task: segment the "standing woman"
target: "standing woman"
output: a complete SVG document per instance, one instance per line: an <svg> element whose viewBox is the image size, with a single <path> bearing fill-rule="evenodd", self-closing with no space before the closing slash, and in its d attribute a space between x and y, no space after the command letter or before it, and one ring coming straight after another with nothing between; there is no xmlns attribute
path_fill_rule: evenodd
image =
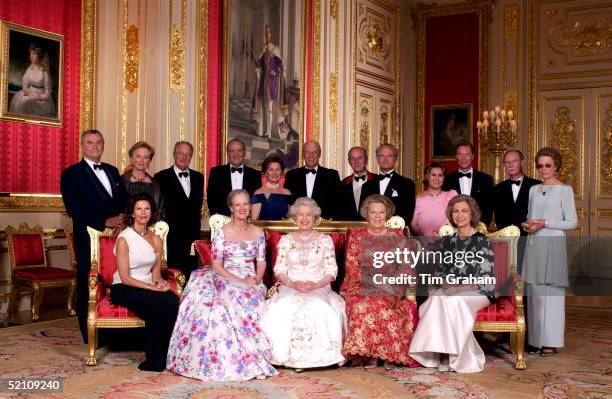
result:
<svg viewBox="0 0 612 399"><path fill-rule="evenodd" d="M145 326L146 336L145 340L146 360L137 367L146 371L163 371L166 367L166 357L169 341L178 311L179 301L175 293L169 290L168 284L161 276L162 239L149 231L149 227L153 225L156 219L156 208L152 198L147 193L141 193L134 196L131 200L126 223L127 227L118 236L115 247L117 270L113 276L110 295L113 303L125 307L145 320Z"/></svg>
<svg viewBox="0 0 612 399"><path fill-rule="evenodd" d="M131 198L137 194L144 192L149 194L154 200L157 207L160 219L164 219L163 199L160 187L159 182L147 172L147 170L155 154L154 148L145 141L139 141L132 146L128 152L131 164L131 168L121 176L123 182L129 197Z"/></svg>
<svg viewBox="0 0 612 399"><path fill-rule="evenodd" d="M262 171L266 178L266 184L256 190L251 199L252 204L251 215L251 220L280 220L285 218L287 214L291 196L291 192L279 184L284 170L284 165L282 159L277 154L273 154L266 157L262 164Z"/></svg>
<svg viewBox="0 0 612 399"><path fill-rule="evenodd" d="M538 151L535 158L536 166L543 183L530 187L527 221L523 223L523 227L530 234L526 245L523 272L527 287L529 339L529 345L541 348L541 356L550 356L556 353L556 348L564 347L565 309L565 288L568 284L567 256L565 230L574 229L577 225L577 216L572 187L558 180L557 174L562 164L561 154L553 148L545 147Z"/></svg>
<svg viewBox="0 0 612 399"><path fill-rule="evenodd" d="M261 283L265 268L265 239L262 230L247 222L250 210L250 199L247 190L239 189L229 192L227 203L232 215L232 221L224 226L212 239L212 265L193 271L182 298L179 312L168 352L167 368L177 374L206 381L242 381L256 378L261 379L278 374L268 362L271 356L269 343L259 326L259 320L264 304L266 287Z"/></svg>
<svg viewBox="0 0 612 399"><path fill-rule="evenodd" d="M449 222L446 215L446 209L450 200L458 194L454 189L447 191L442 190L442 186L445 178L445 166L441 163L433 162L426 166L424 173L425 177L424 183L425 187L424 192L417 196L414 214L411 224L411 229L414 235L428 237L437 237L439 228Z"/></svg>

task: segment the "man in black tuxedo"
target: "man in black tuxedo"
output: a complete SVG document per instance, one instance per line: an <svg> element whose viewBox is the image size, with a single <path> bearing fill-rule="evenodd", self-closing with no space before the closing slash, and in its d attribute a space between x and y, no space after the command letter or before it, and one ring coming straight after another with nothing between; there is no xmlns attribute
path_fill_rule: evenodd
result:
<svg viewBox="0 0 612 399"><path fill-rule="evenodd" d="M376 179L376 175L370 172L366 169L367 159L367 153L364 147L357 146L351 148L348 153L348 160L349 164L353 170L353 173L342 180L343 198L342 206L343 210L342 219L350 221L360 221L364 219L359 215L360 198L363 185L368 181L372 181Z"/></svg>
<svg viewBox="0 0 612 399"><path fill-rule="evenodd" d="M202 174L188 168L193 154L193 147L191 143L184 141L180 141L175 144L173 154L174 166L156 173L155 178L159 181L161 190L165 203L165 215L169 228L167 240L167 260L168 266L178 269L189 279L190 274L197 266L197 258L190 255L191 243L200 238L201 224L201 211L203 203L203 197L204 179Z"/></svg>
<svg viewBox="0 0 612 399"><path fill-rule="evenodd" d="M106 228L113 228L117 232L124 227L123 222L124 213L126 206L127 194L116 167L109 164L100 162L104 149L104 136L97 130L86 130L81 136L80 142L83 158L79 163L70 166L61 173L60 187L64 204L67 212L72 219L74 236L74 247L77 264L76 309L80 329L85 343L87 342L88 276L91 268L90 255L90 242L87 230L88 226L100 231Z"/></svg>
<svg viewBox="0 0 612 399"><path fill-rule="evenodd" d="M290 191L292 195L292 201L300 197L306 197L314 199L322 210L321 216L325 219L338 219L341 215L338 202L338 195L341 191L341 185L339 175L336 170L323 167L319 165L319 161L321 154L321 146L315 141L307 141L302 148L302 155L304 160L305 166L291 170L287 172L284 187Z"/></svg>
<svg viewBox="0 0 612 399"><path fill-rule="evenodd" d="M494 189L494 211L496 226L500 229L512 225L519 227L522 236L528 235L521 224L527 220L529 193L530 188L534 185L542 183L541 181L525 176L523 172L524 157L521 151L513 149L505 152L503 160L506 174L510 177L496 185ZM519 261L519 269L522 265Z"/></svg>
<svg viewBox="0 0 612 399"><path fill-rule="evenodd" d="M403 218L408 227L411 222L415 207L416 196L415 183L410 179L402 176L395 171L395 166L398 154L398 149L392 144L385 143L378 146L376 150L376 156L380 172L377 179L365 183L361 189L360 205L369 195L376 194L386 195L394 203L396 208L395 215L399 216Z"/></svg>
<svg viewBox="0 0 612 399"><path fill-rule="evenodd" d="M228 142L226 148L229 163L224 165L213 167L210 172L207 187L207 202L210 214L222 214L230 217L230 211L227 205L227 197L230 191L237 189L245 189L251 196L261 185L261 172L242 164L246 153L244 144L241 140L233 139Z"/></svg>
<svg viewBox="0 0 612 399"><path fill-rule="evenodd" d="M493 194L494 182L492 176L474 169L472 165L474 157L473 145L467 141L463 141L456 146L456 157L459 169L446 177L442 189L447 190L454 189L460 194L468 195L475 199L481 210L481 221L488 226L491 222L493 215Z"/></svg>
<svg viewBox="0 0 612 399"><path fill-rule="evenodd" d="M521 224L527 220L529 196L529 191L532 186L542 182L523 175L524 157L520 150L513 149L506 151L503 159L505 170L509 178L496 185L494 189L494 211L496 226L500 229L512 225L518 226L523 237L529 235L523 228ZM525 238L521 238L518 243L518 273L521 275L522 271L525 243ZM525 296L523 300L525 314L527 314L527 299ZM530 352L537 350L537 349L526 344L526 350ZM528 327L525 336L525 343L528 343Z"/></svg>

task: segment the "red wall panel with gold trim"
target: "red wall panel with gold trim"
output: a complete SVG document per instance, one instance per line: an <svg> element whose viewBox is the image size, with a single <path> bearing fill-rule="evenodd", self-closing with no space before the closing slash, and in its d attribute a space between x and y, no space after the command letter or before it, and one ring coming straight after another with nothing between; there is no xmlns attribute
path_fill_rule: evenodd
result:
<svg viewBox="0 0 612 399"><path fill-rule="evenodd" d="M51 32L64 36L63 106L63 127L45 126L16 122L0 121L0 192L55 193L59 193L59 180L61 172L64 168L78 160L79 109L80 103L80 58L81 0L30 0L26 1L0 0L0 19L5 21Z"/></svg>

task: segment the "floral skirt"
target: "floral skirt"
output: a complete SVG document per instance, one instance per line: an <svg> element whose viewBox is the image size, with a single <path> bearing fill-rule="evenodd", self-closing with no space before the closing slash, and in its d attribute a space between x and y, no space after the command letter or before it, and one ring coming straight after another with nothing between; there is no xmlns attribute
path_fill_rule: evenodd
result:
<svg viewBox="0 0 612 399"><path fill-rule="evenodd" d="M216 274L209 268L202 268L193 272L183 295L168 352L167 368L177 374L208 381L239 381L252 379L259 375L272 376L278 374L269 361L271 354L269 343L259 326L259 318L263 309L265 297L265 286L246 285L228 280Z"/></svg>

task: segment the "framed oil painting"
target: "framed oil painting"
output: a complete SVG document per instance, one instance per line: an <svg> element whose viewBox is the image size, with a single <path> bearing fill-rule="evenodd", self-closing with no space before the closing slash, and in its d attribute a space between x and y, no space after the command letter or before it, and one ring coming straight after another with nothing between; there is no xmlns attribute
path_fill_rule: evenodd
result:
<svg viewBox="0 0 612 399"><path fill-rule="evenodd" d="M430 128L430 139L431 157L440 160L446 160L455 159L455 146L463 141L472 142L472 103L467 104L457 104L436 106L432 106L430 114L431 121Z"/></svg>
<svg viewBox="0 0 612 399"><path fill-rule="evenodd" d="M57 125L62 125L62 90L64 39L61 35L3 21L1 21L1 48L0 113L1 119L40 124Z"/></svg>
<svg viewBox="0 0 612 399"><path fill-rule="evenodd" d="M304 105L305 55L307 2L303 0L224 0L224 55L221 154L223 162L227 162L225 148L227 141L238 138L245 143L246 150L245 163L259 169L262 162L269 154L279 154L287 169L298 167L301 156L301 144L304 140Z"/></svg>

